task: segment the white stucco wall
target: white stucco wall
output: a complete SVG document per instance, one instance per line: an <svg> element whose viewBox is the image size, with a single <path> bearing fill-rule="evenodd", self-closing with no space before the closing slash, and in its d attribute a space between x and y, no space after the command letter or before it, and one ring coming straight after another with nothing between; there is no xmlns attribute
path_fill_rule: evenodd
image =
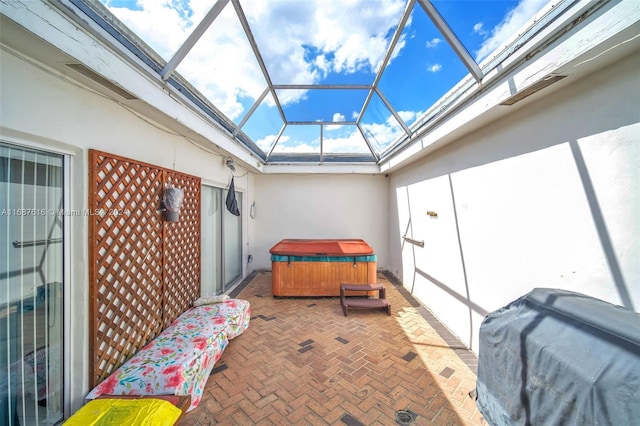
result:
<svg viewBox="0 0 640 426"><path fill-rule="evenodd" d="M390 216L390 271L401 277L405 287L427 306L467 345L477 352L479 326L485 315L537 287L562 288L587 294L639 311L640 302L640 111L637 106L640 95L640 54L636 54L580 80L470 134L443 148L427 158L392 175L390 183L390 200L393 206ZM404 242L401 238L404 234L425 242L424 249ZM437 211L437 218L426 215L427 211Z"/></svg>
<svg viewBox="0 0 640 426"><path fill-rule="evenodd" d="M349 238L365 240L376 252L379 269L387 269L388 261L388 228L389 208L388 178L382 175L369 176L365 175L272 175L265 174L255 176L256 218L250 220L255 231L251 236L251 253L254 257L253 269L271 269L269 249L279 241L286 238L312 239L317 238Z"/></svg>
<svg viewBox="0 0 640 426"><path fill-rule="evenodd" d="M2 50L0 58L2 69L0 76L0 109L2 113L0 124L0 140L70 155L71 181L69 185L70 210L86 210L88 202L88 148L96 149L201 177L204 184L227 188L230 178L230 173L221 156L212 154L196 146L183 137L163 129L161 125L140 117L118 103L57 77L24 59ZM70 276L65 288L70 298L65 319L70 328L67 337L70 344L68 368L72 370L69 392L72 412L80 407L88 390L88 303L89 299L87 254L88 250L88 230L87 217L68 217L70 265ZM238 167L235 184L238 191L247 193L253 176ZM243 219L245 246L248 232L245 213ZM245 212L250 198L244 196L241 210Z"/></svg>

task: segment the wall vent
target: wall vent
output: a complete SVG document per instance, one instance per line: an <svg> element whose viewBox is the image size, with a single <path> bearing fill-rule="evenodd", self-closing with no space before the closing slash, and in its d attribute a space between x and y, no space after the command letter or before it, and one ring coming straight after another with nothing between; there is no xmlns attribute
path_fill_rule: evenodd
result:
<svg viewBox="0 0 640 426"><path fill-rule="evenodd" d="M90 79L106 88L122 97L126 99L131 100L137 99L136 97L127 91L108 80L103 77L85 66L85 65L77 63L72 63L68 64L64 64L68 67Z"/></svg>
<svg viewBox="0 0 640 426"><path fill-rule="evenodd" d="M500 105L512 105L521 100L531 95L556 82L566 77L567 76L561 75L550 75L545 77L541 80L525 89L517 93L511 97L501 103Z"/></svg>

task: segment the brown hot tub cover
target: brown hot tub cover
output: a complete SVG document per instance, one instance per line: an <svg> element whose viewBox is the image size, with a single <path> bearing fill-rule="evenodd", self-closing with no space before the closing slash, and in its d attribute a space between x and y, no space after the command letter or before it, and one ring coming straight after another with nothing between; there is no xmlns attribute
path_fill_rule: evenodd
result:
<svg viewBox="0 0 640 426"><path fill-rule="evenodd" d="M364 241L360 239L297 239L284 239L271 248L270 253L274 255L297 256L364 256L374 254L374 250Z"/></svg>

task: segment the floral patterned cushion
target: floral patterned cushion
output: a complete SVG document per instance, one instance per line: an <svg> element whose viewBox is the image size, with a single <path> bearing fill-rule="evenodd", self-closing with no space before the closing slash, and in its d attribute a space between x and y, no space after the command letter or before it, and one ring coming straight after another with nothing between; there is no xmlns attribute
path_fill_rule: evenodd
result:
<svg viewBox="0 0 640 426"><path fill-rule="evenodd" d="M205 385L214 365L220 358L230 339L239 335L248 327L250 315L250 306L248 301L237 299L228 299L224 303L195 307L185 312L166 329L89 393L85 399L93 399L103 394L120 395L191 395L190 411L199 404Z"/></svg>
<svg viewBox="0 0 640 426"><path fill-rule="evenodd" d="M226 324L226 330L227 338L230 340L242 334L248 327L250 319L250 306L248 301L240 299L228 299L222 303L205 306L211 315L224 317ZM195 309L185 312L188 316L192 311L195 315Z"/></svg>

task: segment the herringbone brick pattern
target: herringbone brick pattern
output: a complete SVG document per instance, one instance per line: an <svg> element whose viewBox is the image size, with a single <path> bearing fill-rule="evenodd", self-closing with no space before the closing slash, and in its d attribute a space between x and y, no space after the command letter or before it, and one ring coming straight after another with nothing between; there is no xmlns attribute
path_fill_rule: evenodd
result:
<svg viewBox="0 0 640 426"><path fill-rule="evenodd" d="M180 425L394 425L399 424L428 425L486 425L469 394L475 387L475 374L422 316L418 307L381 274L378 280L387 286L387 297L392 305L392 315L388 316L384 311L351 309L347 318L343 316L338 298L273 298L271 292L271 273L259 272L242 290L237 297L250 300L252 315L249 327L243 334L231 341L208 381L201 404L182 418Z"/></svg>

